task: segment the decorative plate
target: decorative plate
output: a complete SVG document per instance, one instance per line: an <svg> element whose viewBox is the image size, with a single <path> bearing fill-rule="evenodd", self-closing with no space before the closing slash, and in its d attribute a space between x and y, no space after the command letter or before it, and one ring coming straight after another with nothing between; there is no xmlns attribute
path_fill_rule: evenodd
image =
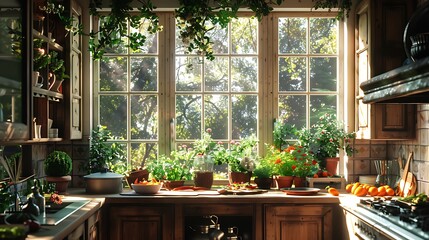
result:
<svg viewBox="0 0 429 240"><path fill-rule="evenodd" d="M285 188L279 189L284 192L288 195L296 195L303 196L316 195L321 190L318 188L313 188L301 187L298 187L294 188Z"/></svg>

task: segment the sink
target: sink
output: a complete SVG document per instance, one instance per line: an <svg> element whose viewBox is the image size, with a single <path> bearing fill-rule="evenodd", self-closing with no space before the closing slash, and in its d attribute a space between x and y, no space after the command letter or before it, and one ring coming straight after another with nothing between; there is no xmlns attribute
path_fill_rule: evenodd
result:
<svg viewBox="0 0 429 240"><path fill-rule="evenodd" d="M65 200L64 200L62 204L54 207L47 207L46 209L46 213L43 215L39 215L37 218L37 222L38 220L41 225L56 225L58 224L72 214L90 202L89 200L78 200L74 199L69 201Z"/></svg>

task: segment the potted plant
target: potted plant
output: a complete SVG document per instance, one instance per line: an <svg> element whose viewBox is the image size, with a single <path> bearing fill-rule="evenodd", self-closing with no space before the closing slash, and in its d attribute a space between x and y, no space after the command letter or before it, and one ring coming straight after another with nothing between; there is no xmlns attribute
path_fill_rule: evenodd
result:
<svg viewBox="0 0 429 240"><path fill-rule="evenodd" d="M60 58L59 59L58 53L55 51L51 51L53 52L49 55L51 60L49 66L49 72L51 81L48 88L49 90L53 89L53 90L58 92L61 85L63 81L69 77L70 76L65 73L65 69L64 60Z"/></svg>
<svg viewBox="0 0 429 240"><path fill-rule="evenodd" d="M318 162L314 156L311 151L304 147L299 145L291 145L284 151L291 155L294 162L292 166L293 170L294 182L294 187L302 187L306 186L306 177L312 176L319 170L319 166Z"/></svg>
<svg viewBox="0 0 429 240"><path fill-rule="evenodd" d="M72 160L69 155L65 152L61 151L54 151L49 154L44 161L44 169L47 181L51 183L55 183L55 188L58 193L66 193L68 184L72 180L70 175L72 170Z"/></svg>
<svg viewBox="0 0 429 240"><path fill-rule="evenodd" d="M212 129L208 128L203 134L201 139L196 140L193 144L193 159L192 170L194 181L194 185L197 187L204 187L210 189L213 183L213 169L215 162L213 155L215 151L216 144L213 140L211 136Z"/></svg>
<svg viewBox="0 0 429 240"><path fill-rule="evenodd" d="M148 163L148 168L151 177L159 181L163 181L165 187L170 190L183 185L185 180L192 180L192 174L191 170L192 166L191 155L194 154L190 151L186 151L186 148L180 147L178 151L172 151L170 156L162 155Z"/></svg>
<svg viewBox="0 0 429 240"><path fill-rule="evenodd" d="M252 172L255 167L255 160L257 156L256 152L257 140L256 136L253 135L248 137L244 138L239 141L231 140L229 149L226 149L221 142L216 145L214 153L215 159L216 164L220 164L224 163L228 164L229 169L228 176L230 184L237 183L244 183L249 182L252 175Z"/></svg>
<svg viewBox="0 0 429 240"><path fill-rule="evenodd" d="M290 153L286 151L282 151L274 146L267 146L267 152L263 160L272 166L273 171L274 179L278 188L287 188L292 186L294 177L295 163L293 157Z"/></svg>
<svg viewBox="0 0 429 240"><path fill-rule="evenodd" d="M335 115L326 113L320 117L316 123L309 129L303 129L296 132L299 138L299 143L313 152L319 163L322 168L326 168L329 174L334 175L337 173L337 166L339 159L340 150L344 151L347 156L351 156L355 150L352 145L352 141L356 136L355 132L348 133L344 129L344 124L338 121Z"/></svg>
<svg viewBox="0 0 429 240"><path fill-rule="evenodd" d="M257 165L253 172L254 180L254 181L260 189L270 189L272 185L273 166L269 163L267 159L263 158Z"/></svg>
<svg viewBox="0 0 429 240"><path fill-rule="evenodd" d="M127 170L126 163L126 152L123 146L119 144L115 143L109 144L107 140L114 138L110 130L105 126L98 125L91 133L90 144L89 156L88 169L90 173L103 172L107 170L121 174L125 174Z"/></svg>

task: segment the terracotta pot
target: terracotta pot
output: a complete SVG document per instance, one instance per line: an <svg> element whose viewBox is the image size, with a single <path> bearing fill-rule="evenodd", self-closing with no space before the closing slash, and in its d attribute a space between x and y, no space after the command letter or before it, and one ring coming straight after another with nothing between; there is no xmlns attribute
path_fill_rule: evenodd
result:
<svg viewBox="0 0 429 240"><path fill-rule="evenodd" d="M257 185L259 189L270 189L272 185L272 178L255 178L254 181Z"/></svg>
<svg viewBox="0 0 429 240"><path fill-rule="evenodd" d="M59 194L63 194L67 192L68 185L71 180L71 176L64 176L58 177L46 176L46 181L50 183L55 183L55 189Z"/></svg>
<svg viewBox="0 0 429 240"><path fill-rule="evenodd" d="M250 183L250 179L252 175L252 172L245 172L247 173L239 172L229 172L228 174L229 182L230 184L237 183Z"/></svg>
<svg viewBox="0 0 429 240"><path fill-rule="evenodd" d="M294 178L294 176L277 176L275 179L277 186L278 189L285 188L290 188L292 186Z"/></svg>
<svg viewBox="0 0 429 240"><path fill-rule="evenodd" d="M198 171L194 173L194 185L197 187L204 187L210 189L213 183L213 172L207 171Z"/></svg>
<svg viewBox="0 0 429 240"><path fill-rule="evenodd" d="M327 158L325 159L326 165L326 170L332 175L336 175L338 174L337 169L338 164L339 160L339 157L336 157L332 158Z"/></svg>
<svg viewBox="0 0 429 240"><path fill-rule="evenodd" d="M173 181L165 180L164 182L163 180L163 185L166 189L171 190L172 190L177 187L183 186L185 181L183 180L177 180Z"/></svg>
<svg viewBox="0 0 429 240"><path fill-rule="evenodd" d="M131 185L131 183L135 183L133 182L137 179L140 181L144 179L146 180L150 180L148 179L149 175L149 172L145 169L141 170L132 171L126 178L127 182L130 188L132 188Z"/></svg>
<svg viewBox="0 0 429 240"><path fill-rule="evenodd" d="M306 187L307 185L306 177L294 177L294 186L297 187Z"/></svg>

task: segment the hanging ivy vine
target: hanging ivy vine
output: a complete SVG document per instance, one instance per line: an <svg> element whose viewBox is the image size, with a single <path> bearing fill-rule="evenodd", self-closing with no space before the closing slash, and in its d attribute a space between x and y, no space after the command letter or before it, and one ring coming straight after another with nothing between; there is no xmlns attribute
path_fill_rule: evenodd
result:
<svg viewBox="0 0 429 240"><path fill-rule="evenodd" d="M97 17L101 20L98 29L93 30L88 34L90 38L89 43L89 49L92 53L93 59L101 59L107 50L113 48L123 45L129 47L133 50L137 50L145 44L146 40L145 34L155 34L163 29L159 24L159 19L155 11L156 8L150 0L112 0L110 5L111 11L107 13L102 10L102 0L90 0L89 5L90 15ZM208 35L209 31L216 27L226 28L231 20L237 17L237 14L240 8L246 8L250 9L259 21L273 10L273 5L280 5L285 0L179 0L179 6L175 11L176 23L179 29L179 37L186 49L186 53L196 53L210 60L214 59L212 47L212 43ZM314 9L338 9L337 19L342 20L347 17L352 5L352 0L314 0ZM128 22L132 28L146 29L146 33L136 32L128 33ZM136 1L139 3L138 12L135 11L131 4ZM75 33L83 34L81 25ZM148 24L143 28L144 21Z"/></svg>

